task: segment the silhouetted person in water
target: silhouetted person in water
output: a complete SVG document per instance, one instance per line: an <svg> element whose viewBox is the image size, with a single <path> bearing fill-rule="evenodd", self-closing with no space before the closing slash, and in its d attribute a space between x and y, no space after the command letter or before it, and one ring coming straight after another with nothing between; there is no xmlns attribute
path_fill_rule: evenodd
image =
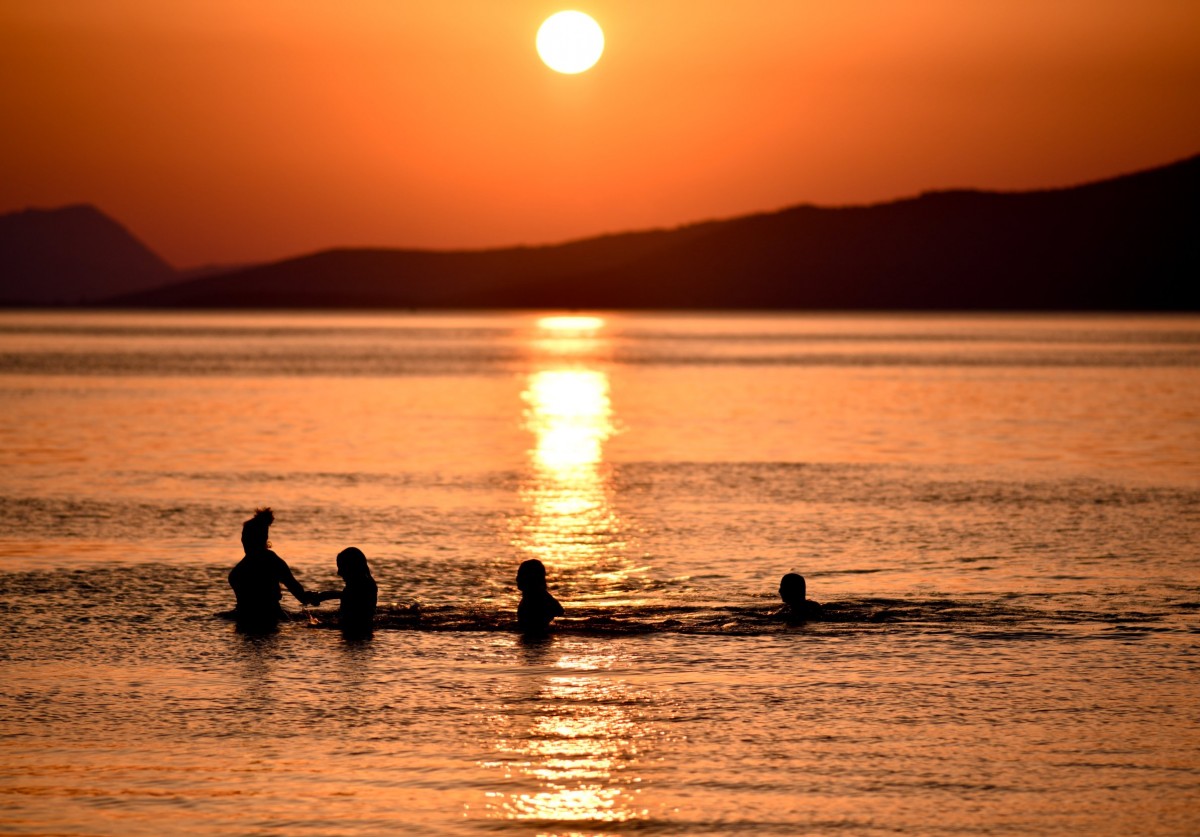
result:
<svg viewBox="0 0 1200 837"><path fill-rule="evenodd" d="M563 615L564 611L561 605L547 590L546 571L542 561L530 558L521 564L516 575L516 583L522 594L517 613L518 629L527 634L545 633L554 618Z"/></svg>
<svg viewBox="0 0 1200 837"><path fill-rule="evenodd" d="M804 621L816 619L820 619L822 615L822 604L806 599L806 583L804 577L796 573L787 573L780 579L779 594L785 606L777 613L789 621Z"/></svg>
<svg viewBox="0 0 1200 837"><path fill-rule="evenodd" d="M342 591L325 591L315 594L317 601L340 599L339 623L343 631L365 633L371 630L377 604L377 585L371 573L364 553L356 547L347 547L336 556L337 572L344 582Z"/></svg>
<svg viewBox="0 0 1200 837"><path fill-rule="evenodd" d="M245 626L269 627L285 616L280 606L281 597L280 584L284 585L303 604L316 604L315 593L307 592L294 576L287 563L269 548L268 533L274 517L270 508L257 509L252 518L244 523L241 538L245 556L230 572L228 578L236 597L235 617Z"/></svg>

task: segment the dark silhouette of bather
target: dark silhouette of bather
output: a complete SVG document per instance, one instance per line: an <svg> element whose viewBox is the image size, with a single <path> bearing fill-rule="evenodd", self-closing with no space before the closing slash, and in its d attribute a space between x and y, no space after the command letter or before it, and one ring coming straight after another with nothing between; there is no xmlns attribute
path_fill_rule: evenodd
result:
<svg viewBox="0 0 1200 837"><path fill-rule="evenodd" d="M806 580L797 573L786 573L780 581L779 594L784 604L777 614L790 621L798 622L818 619L822 618L822 604L806 599Z"/></svg>
<svg viewBox="0 0 1200 837"><path fill-rule="evenodd" d="M245 555L229 573L228 579L236 597L235 617L242 626L257 627L270 627L286 616L280 606L282 596L280 586L284 586L303 604L316 604L316 594L307 592L294 576L286 562L269 548L269 528L275 518L270 508L256 509L254 516L243 525L241 537Z"/></svg>
<svg viewBox="0 0 1200 837"><path fill-rule="evenodd" d="M370 571L365 554L357 547L347 547L336 556L337 572L344 582L342 591L325 591L315 594L317 601L340 599L339 624L343 631L356 632L369 632L372 626L377 604L378 587Z"/></svg>
<svg viewBox="0 0 1200 837"><path fill-rule="evenodd" d="M516 583L522 594L517 613L517 621L519 629L526 634L538 634L546 632L553 619L563 615L564 611L561 605L547 589L546 570L542 562L536 559L529 559L521 564L516 575Z"/></svg>

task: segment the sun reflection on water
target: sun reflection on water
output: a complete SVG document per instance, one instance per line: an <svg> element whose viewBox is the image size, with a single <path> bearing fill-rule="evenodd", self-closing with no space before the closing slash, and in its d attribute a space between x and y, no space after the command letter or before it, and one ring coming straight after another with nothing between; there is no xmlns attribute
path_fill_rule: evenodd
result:
<svg viewBox="0 0 1200 837"><path fill-rule="evenodd" d="M600 371L576 369L537 371L530 378L524 397L529 405L528 425L536 435L536 446L533 452L536 463L549 476L561 482L579 482L589 479L591 475L585 469L593 469L601 463L603 444L613 431L607 376Z"/></svg>
<svg viewBox="0 0 1200 837"><path fill-rule="evenodd" d="M536 363L523 392L525 426L533 435L533 445L529 451L531 468L520 489L528 512L514 523L513 544L530 557L538 558L553 570L588 567L611 574L623 551L620 522L610 503L609 473L604 461L604 444L616 431L608 375L594 360L605 352L608 344L602 333L604 320L598 317L547 317L540 319L530 345Z"/></svg>
<svg viewBox="0 0 1200 837"><path fill-rule="evenodd" d="M496 727L495 760L484 764L504 771L508 790L487 792L485 807L488 817L548 825L610 824L648 818L648 810L639 804L641 778L638 773L642 744L648 733L633 711L639 700L626 685L610 677L605 672L579 668L563 654L551 668L539 665L523 670L517 692L491 721ZM609 655L602 665L611 665L616 656Z"/></svg>
<svg viewBox="0 0 1200 837"><path fill-rule="evenodd" d="M638 805L641 777L636 774L642 743L648 733L639 717L640 696L608 673L617 657L608 647L596 648L589 642L564 649L562 636L523 646L524 664L517 670L514 690L486 719L494 730L491 745L496 755L483 764L504 774L485 798L485 815L560 834L605 834L606 825L647 818L647 811ZM552 591L562 599L569 619L574 605L612 597L629 598L638 572L627 559L621 522L613 507L611 469L605 460L605 444L618 431L604 359L608 350L604 319L597 317L547 317L539 320L529 342L532 364L522 392L524 426L532 435L527 472L520 486L525 512L512 520L512 544L528 557L540 558L548 567Z"/></svg>
<svg viewBox="0 0 1200 837"><path fill-rule="evenodd" d="M555 315L541 317L537 322L538 329L555 337L561 337L565 335L591 335L600 330L605 324L605 320L599 316L581 315Z"/></svg>

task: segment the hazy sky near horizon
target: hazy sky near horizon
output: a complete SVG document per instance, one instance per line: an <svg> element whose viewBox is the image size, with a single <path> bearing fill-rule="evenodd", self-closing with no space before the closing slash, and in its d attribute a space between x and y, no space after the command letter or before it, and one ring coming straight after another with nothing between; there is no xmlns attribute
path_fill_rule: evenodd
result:
<svg viewBox="0 0 1200 837"><path fill-rule="evenodd" d="M544 242L742 214L800 203L832 205L876 201L947 187L1014 189L1067 185L1158 165L1200 152L1200 1L1176 0L600 0L568 4L535 0L103 0L0 0L0 212L89 201L111 215L177 266L278 258L333 246L475 247ZM608 45L598 65L577 77L556 74L540 63L533 46L541 20L563 7L588 11L604 28Z"/></svg>

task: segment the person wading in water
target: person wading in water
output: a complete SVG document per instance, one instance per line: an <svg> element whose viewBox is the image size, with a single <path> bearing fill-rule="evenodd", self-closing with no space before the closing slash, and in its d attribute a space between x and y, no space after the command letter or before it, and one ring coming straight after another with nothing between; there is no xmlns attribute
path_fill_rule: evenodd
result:
<svg viewBox="0 0 1200 837"><path fill-rule="evenodd" d="M228 579L236 598L235 616L240 625L255 628L270 628L286 616L279 605L282 597L280 585L285 586L302 604L318 604L317 593L307 592L294 576L286 562L270 549L268 535L275 516L270 508L256 509L254 516L243 524L241 539L245 555L230 572Z"/></svg>

